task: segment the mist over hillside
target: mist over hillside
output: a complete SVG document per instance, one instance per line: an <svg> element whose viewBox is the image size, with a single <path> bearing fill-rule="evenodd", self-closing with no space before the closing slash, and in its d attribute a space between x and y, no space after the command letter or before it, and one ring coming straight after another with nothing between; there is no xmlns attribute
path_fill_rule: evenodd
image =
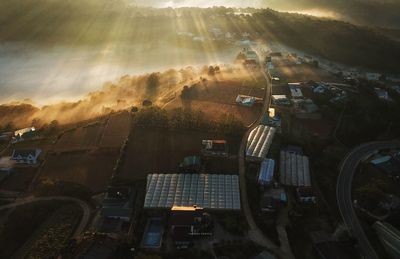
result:
<svg viewBox="0 0 400 259"><path fill-rule="evenodd" d="M140 5L159 7L185 7L189 6L202 7L222 6L243 8L247 7L260 8L270 8L281 11L285 11L305 13L325 17L329 17L351 22L367 26L371 26L395 28L400 28L400 0L309 0L253 0L247 1L229 0L223 0L207 1L201 0L197 1L189 0L173 0L167 1L155 0L143 1L137 0L133 3Z"/></svg>
<svg viewBox="0 0 400 259"><path fill-rule="evenodd" d="M276 12L270 9L251 9L241 10L223 7L202 9L202 8L157 9L136 7L126 0L105 1L101 0L72 1L48 0L1 0L0 13L0 41L31 43L43 46L103 46L107 51L107 46L117 43L136 44L147 46L148 50L137 55L151 53L151 49L160 48L165 45L178 47L180 49L195 49L210 57L227 47L224 40L204 40L212 36L211 28L216 28L239 35L249 32L253 40L275 41L330 60L354 66L359 66L390 73L399 73L400 69L397 63L400 58L400 43L374 30L339 21L296 14ZM237 14L241 11L252 15Z"/></svg>

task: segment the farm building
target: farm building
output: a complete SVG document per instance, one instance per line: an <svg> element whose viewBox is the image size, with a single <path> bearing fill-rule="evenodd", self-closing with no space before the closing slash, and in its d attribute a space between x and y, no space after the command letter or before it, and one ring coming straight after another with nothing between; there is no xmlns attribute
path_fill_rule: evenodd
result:
<svg viewBox="0 0 400 259"><path fill-rule="evenodd" d="M185 172L190 173L194 173L200 171L201 167L201 157L199 156L188 156L184 158L182 163L179 166L180 169Z"/></svg>
<svg viewBox="0 0 400 259"><path fill-rule="evenodd" d="M370 81L379 81L381 77L381 74L379 73L366 73L365 76L366 79Z"/></svg>
<svg viewBox="0 0 400 259"><path fill-rule="evenodd" d="M312 187L310 186L306 186L308 187L300 187L296 188L296 192L297 200L301 203L307 204L311 204L316 203L317 200L316 195Z"/></svg>
<svg viewBox="0 0 400 259"><path fill-rule="evenodd" d="M169 209L175 206L192 206L196 205L205 209L228 210L240 210L241 208L238 175L232 175L186 174L149 174L147 177L147 182L146 195L144 204L144 208L151 209Z"/></svg>
<svg viewBox="0 0 400 259"><path fill-rule="evenodd" d="M311 186L310 173L309 165L309 161L308 157L292 152L285 151L281 151L280 156L280 180L281 184L291 186Z"/></svg>
<svg viewBox="0 0 400 259"><path fill-rule="evenodd" d="M252 50L247 50L245 54L246 56L246 60L251 60L258 61L258 57L256 52Z"/></svg>
<svg viewBox="0 0 400 259"><path fill-rule="evenodd" d="M41 150L39 149L17 149L19 150L14 150L11 157L11 160L15 161L16 163L23 164L28 164L32 165L37 164L37 160L41 152Z"/></svg>
<svg viewBox="0 0 400 259"><path fill-rule="evenodd" d="M244 67L248 69L254 69L258 68L258 63L254 60L245 60L243 63Z"/></svg>
<svg viewBox="0 0 400 259"><path fill-rule="evenodd" d="M273 179L275 166L275 161L272 159L264 159L262 163L261 164L258 179L258 183L263 186L265 186L270 185Z"/></svg>
<svg viewBox="0 0 400 259"><path fill-rule="evenodd" d="M29 127L27 128L21 129L14 132L14 135L12 139L12 142L15 143L34 137L36 134L36 129L33 127Z"/></svg>
<svg viewBox="0 0 400 259"><path fill-rule="evenodd" d="M246 160L251 161L262 161L266 156L269 150L274 136L276 132L276 128L264 125L260 125L251 131L247 140L246 155Z"/></svg>
<svg viewBox="0 0 400 259"><path fill-rule="evenodd" d="M288 85L293 99L300 98L304 97L303 96L303 94L300 88L300 83L289 83Z"/></svg>
<svg viewBox="0 0 400 259"><path fill-rule="evenodd" d="M290 100L285 96L287 95L272 95L272 101L274 105L290 106L291 104Z"/></svg>
<svg viewBox="0 0 400 259"><path fill-rule="evenodd" d="M193 206L185 207L177 206L172 207L171 212L169 219L169 224L171 231L171 235L175 245L180 248L187 248L190 244L192 239L197 236L204 236L208 234L212 223L211 217L208 213L204 212L204 209L199 207Z"/></svg>
<svg viewBox="0 0 400 259"><path fill-rule="evenodd" d="M281 133L281 117L277 114L275 113L275 109L273 108L269 108L267 112L266 110L261 120L260 124L269 126L274 127L277 129L278 133Z"/></svg>
<svg viewBox="0 0 400 259"><path fill-rule="evenodd" d="M236 103L240 105L246 106L250 107L254 105L255 103L260 102L263 100L260 98L255 97L246 95L238 95L236 99Z"/></svg>
<svg viewBox="0 0 400 259"><path fill-rule="evenodd" d="M278 209L287 205L287 196L285 190L281 188L269 188L261 194L260 203L260 208L262 213L269 213L274 212Z"/></svg>
<svg viewBox="0 0 400 259"><path fill-rule="evenodd" d="M206 156L215 157L227 157L228 155L228 150L227 141L225 140L202 140L202 155Z"/></svg>
<svg viewBox="0 0 400 259"><path fill-rule="evenodd" d="M389 98L388 92L384 89L375 87L374 89L375 93L379 99L384 100L388 100Z"/></svg>
<svg viewBox="0 0 400 259"><path fill-rule="evenodd" d="M134 190L130 187L108 187L103 201L101 213L104 217L111 218L120 219L125 221L129 221L131 217L133 210L133 203L135 198L135 194Z"/></svg>

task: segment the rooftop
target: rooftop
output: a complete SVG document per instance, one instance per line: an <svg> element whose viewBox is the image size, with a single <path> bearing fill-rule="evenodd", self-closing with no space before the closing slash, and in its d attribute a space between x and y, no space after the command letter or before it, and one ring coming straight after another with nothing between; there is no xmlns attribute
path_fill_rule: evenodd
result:
<svg viewBox="0 0 400 259"><path fill-rule="evenodd" d="M102 205L102 210L101 212L103 216L113 218L121 218L127 220L129 220L133 211L133 205L135 198L135 194L134 190L130 187L117 187L111 186L107 188Z"/></svg>
<svg viewBox="0 0 400 259"><path fill-rule="evenodd" d="M149 174L147 177L147 186L144 207L153 209L158 208L170 209L176 206L192 206L196 205L206 209L237 210L241 209L238 175L198 174Z"/></svg>
<svg viewBox="0 0 400 259"><path fill-rule="evenodd" d="M254 160L261 161L265 158L269 150L274 136L276 131L276 128L268 126L263 125L259 125L254 129L250 133L247 141L246 154L246 159L250 160Z"/></svg>
<svg viewBox="0 0 400 259"><path fill-rule="evenodd" d="M280 182L285 185L294 186L311 186L310 172L309 165L309 161L308 157L298 154L291 152L285 151L281 151L280 156Z"/></svg>
<svg viewBox="0 0 400 259"><path fill-rule="evenodd" d="M275 165L275 161L271 159L264 159L262 163L261 164L259 173L258 182L261 184L269 184L273 180Z"/></svg>

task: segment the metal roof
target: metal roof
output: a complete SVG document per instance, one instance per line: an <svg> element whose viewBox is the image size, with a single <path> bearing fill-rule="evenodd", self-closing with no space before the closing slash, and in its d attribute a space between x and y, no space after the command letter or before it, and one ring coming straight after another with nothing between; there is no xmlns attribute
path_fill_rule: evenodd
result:
<svg viewBox="0 0 400 259"><path fill-rule="evenodd" d="M261 160L266 157L272 142L273 137L276 131L276 128L268 126L263 125L259 125L254 129L250 133L247 141L246 156L248 160Z"/></svg>
<svg viewBox="0 0 400 259"><path fill-rule="evenodd" d="M280 182L285 185L294 186L311 186L310 174L309 163L309 158L296 153L284 151L281 151L280 156Z"/></svg>
<svg viewBox="0 0 400 259"><path fill-rule="evenodd" d="M203 208L210 209L233 210L240 210L241 208L238 175L202 174L149 174L147 177L147 182L146 195L144 205L145 208L164 208L169 209L175 206L192 206L196 205Z"/></svg>
<svg viewBox="0 0 400 259"><path fill-rule="evenodd" d="M259 173L258 182L261 184L270 184L273 178L275 165L275 161L271 159L264 159L261 165Z"/></svg>

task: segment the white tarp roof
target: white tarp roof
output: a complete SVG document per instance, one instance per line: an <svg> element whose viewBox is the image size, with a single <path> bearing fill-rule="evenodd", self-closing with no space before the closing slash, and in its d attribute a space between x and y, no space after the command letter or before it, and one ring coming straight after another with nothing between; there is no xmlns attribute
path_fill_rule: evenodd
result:
<svg viewBox="0 0 400 259"><path fill-rule="evenodd" d="M238 176L234 175L204 174L149 174L147 177L147 182L146 195L144 204L144 208L164 208L169 209L175 206L191 206L196 205L203 208L210 209L233 210L241 210L239 183Z"/></svg>
<svg viewBox="0 0 400 259"><path fill-rule="evenodd" d="M254 160L261 160L265 158L268 152L272 142L274 135L276 131L276 128L264 125L260 125L253 129L249 135L247 142L246 155L247 159Z"/></svg>
<svg viewBox="0 0 400 259"><path fill-rule="evenodd" d="M280 156L280 182L285 185L294 186L311 186L310 174L309 163L309 158L293 152L281 151Z"/></svg>

